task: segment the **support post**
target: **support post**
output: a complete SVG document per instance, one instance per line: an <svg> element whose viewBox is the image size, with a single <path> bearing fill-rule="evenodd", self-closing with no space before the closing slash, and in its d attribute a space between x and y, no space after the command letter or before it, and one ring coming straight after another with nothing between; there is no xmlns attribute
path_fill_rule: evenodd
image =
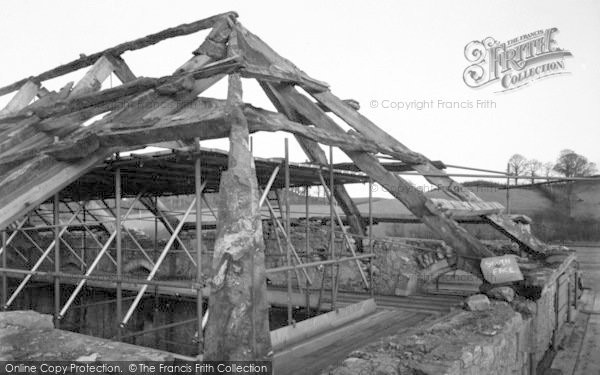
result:
<svg viewBox="0 0 600 375"><path fill-rule="evenodd" d="M104 244L100 244L100 250L91 264L87 269L85 275L86 277L90 276L93 271L100 261L103 255L107 252L110 245L115 238L117 234L116 227L115 231L111 233L108 239ZM76 287L61 310L59 317L62 319L73 302L78 294L84 286L86 279L82 278L78 283ZM124 214L122 219L125 220L131 212L134 206L135 202L137 202L142 193L139 193L125 214Z"/></svg>
<svg viewBox="0 0 600 375"><path fill-rule="evenodd" d="M374 254L374 250L372 238L373 225L372 206L372 188L373 183L372 178L369 178L369 187L368 210L369 219L368 232L368 237L370 254L372 255ZM371 298L374 298L374 285L373 280L374 282L373 267L373 256L369 260L369 287Z"/></svg>
<svg viewBox="0 0 600 375"><path fill-rule="evenodd" d="M204 344L202 323L203 315L203 301L201 285L202 285L202 197L201 174L200 145L200 141L197 137L194 142L197 153L195 160L195 187L196 209L196 260L197 266L196 281L198 286L196 298L197 310L198 352L198 357L202 359L203 353L203 344Z"/></svg>
<svg viewBox="0 0 600 375"><path fill-rule="evenodd" d="M60 215L60 206L59 195L57 192L54 196L53 205L54 239L54 272L59 274L60 270L60 229L59 225ZM59 276L54 276L54 324L56 328L60 328L59 316L60 306L60 280Z"/></svg>
<svg viewBox="0 0 600 375"><path fill-rule="evenodd" d="M2 228L2 246L6 250L2 252L2 266L5 270L7 266L7 247L6 228ZM6 271L2 271L2 307L6 306L7 296L8 298L7 278Z"/></svg>
<svg viewBox="0 0 600 375"><path fill-rule="evenodd" d="M147 281L153 280L156 273L161 265L182 228L191 211L195 206L196 203L194 198L187 210L163 249L152 270L146 278ZM122 329L126 325L142 298L147 289L149 284L144 284L139 291L120 324ZM205 183L201 187L203 190Z"/></svg>
<svg viewBox="0 0 600 375"><path fill-rule="evenodd" d="M231 123L228 170L221 174L220 197L217 231L213 261L213 274L209 310L213 312L209 316L206 331L206 344L204 360L269 360L272 355L268 317L268 311L262 223L258 206L259 192L254 162L249 151L248 138L248 124L243 112L241 80L238 74L231 74L229 78L229 86L226 109L227 120ZM235 43L235 32L228 42ZM250 271L250 267L254 267L254 281Z"/></svg>
<svg viewBox="0 0 600 375"><path fill-rule="evenodd" d="M310 260L310 241L309 210L310 210L309 203L310 205L309 198L309 186L305 186L305 251L306 261L309 262ZM311 308L310 303L310 288L307 282L306 284L306 318L310 317L310 312Z"/></svg>
<svg viewBox="0 0 600 375"><path fill-rule="evenodd" d="M121 216L121 171L118 167L115 172L115 215L116 237L116 259L117 263L116 268L117 279L116 290L116 320L118 323L122 316L122 281L121 283L122 275L122 249ZM121 328L118 324L117 329L117 341L121 341Z"/></svg>
<svg viewBox="0 0 600 375"><path fill-rule="evenodd" d="M508 163L507 166L507 172L506 191L506 214L509 215L510 215L510 163Z"/></svg>
<svg viewBox="0 0 600 375"><path fill-rule="evenodd" d="M82 236L81 258L84 262L81 262L81 272L84 273L86 269L86 264L85 259L87 247L87 200L82 202L83 216L83 224L86 229L86 230L83 231Z"/></svg>
<svg viewBox="0 0 600 375"><path fill-rule="evenodd" d="M5 303L4 309L8 308L14 301L18 295L20 293L31 278L33 274L40 267L43 262L49 255L55 247L55 243L58 242L55 238L50 244L32 268L29 274L28 273ZM77 211L63 226L58 235L58 239L67 231L68 227L79 213L81 211Z"/></svg>
<svg viewBox="0 0 600 375"><path fill-rule="evenodd" d="M331 260L335 260L335 237L334 204L333 197L331 193L334 191L334 185L333 162L333 150L332 146L329 146L329 179L330 185L329 189L330 217L330 254ZM334 267L337 265L331 264L331 307L332 311L336 310L336 299L335 282Z"/></svg>
<svg viewBox="0 0 600 375"><path fill-rule="evenodd" d="M286 262L288 267L292 265L290 242L291 238L290 217L290 207L289 203L290 187L289 160L289 152L288 139L285 137L284 144L285 161L284 165L285 187L285 208L286 212L285 219L285 227L287 240L286 243ZM288 325L293 325L292 306L292 270L287 270L287 291L288 295L287 304L287 313Z"/></svg>
<svg viewBox="0 0 600 375"><path fill-rule="evenodd" d="M154 239L153 243L154 249L153 256L153 260L157 259L159 255L158 250L158 217L155 213L150 210L147 210L152 213L154 217ZM159 310L158 306L159 306L158 286L154 286L154 295L153 318L153 327L157 327L159 324L158 316ZM154 334L154 342L156 347L158 347L160 338L158 331ZM154 196L154 207L158 207L158 197ZM150 201L153 198L149 198Z"/></svg>

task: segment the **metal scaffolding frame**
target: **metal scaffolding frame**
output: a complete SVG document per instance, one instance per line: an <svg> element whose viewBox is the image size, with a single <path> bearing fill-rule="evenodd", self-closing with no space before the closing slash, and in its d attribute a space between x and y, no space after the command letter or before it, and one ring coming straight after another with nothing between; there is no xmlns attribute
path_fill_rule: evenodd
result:
<svg viewBox="0 0 600 375"><path fill-rule="evenodd" d="M96 209L88 208L86 202L60 200L55 196L50 209L40 207L3 230L0 250L2 293L0 302L4 309L11 306L33 276L51 277L54 285L55 319L57 323L64 318L69 309L84 308L106 303L117 303L118 333L116 338L120 340L196 322L196 340L199 353L203 350L203 330L210 311L203 311L202 252L202 201L216 219L218 214L211 208L202 191L207 181L201 182L201 164L198 140L194 163L194 173L196 189L194 198L175 227L169 224L167 214L181 214L177 211L165 212L157 207L157 212L143 219L153 219L156 224L160 221L170 234L167 245L153 258L127 227L121 224L127 220L145 192L140 192L129 204L126 212L122 215L120 169L115 167L115 210L104 200L99 200L105 206ZM300 255L291 240L290 207L290 168L287 139L285 145L285 157L281 164L274 168L259 198L259 208L266 205L280 252L286 259L286 265L265 270L269 274L283 272L287 273L287 306L288 324L295 324L292 314L292 275L296 276L299 292L306 294L306 313L310 316L310 294L313 281L306 269L320 267L323 271L322 281L317 310L321 305L325 277L328 270L331 278L331 307L336 310L339 264L349 261L357 265L363 282L373 297L373 260L375 256L373 244L372 182L369 178L369 212L367 237L348 233L341 217L335 208L336 202L331 193L335 185L332 148L329 152L329 165L321 165L317 174L330 207L329 224L330 244L328 260L302 262L302 258L311 259L310 236L310 200L307 188L305 192L305 243L304 256ZM196 291L197 318L182 322L166 324L142 331L122 333L143 297L148 291L148 286L161 287L181 287ZM111 279L117 293L114 299L89 304L73 305L76 299L88 280L106 281L106 276L95 276L94 272L104 255L117 267L116 277ZM193 283L153 280L168 253L178 250L171 249L175 242L197 269ZM41 255L30 270L7 268L7 252L13 251L24 259L29 259L11 244L20 233ZM123 250L131 250L140 253L153 267L146 279L126 278L123 274ZM196 213L195 224L196 236L195 257L179 236L185 222L195 208ZM280 218L267 197L282 168L285 181L284 205L279 205ZM60 248L65 249L82 264L82 274L61 273ZM62 237L70 227L80 227L84 237L81 255ZM61 279L74 279L79 280L63 306L59 306ZM54 235L50 244L43 248L28 232L53 229ZM115 225L115 231L106 230L109 236L103 243L90 226L111 223ZM85 262L86 241L88 237L100 247L90 265ZM122 283L141 286L134 297L122 297ZM23 274L23 279L9 297L7 277ZM368 250L361 254L355 253L352 238L368 241ZM134 249L124 249L122 245L122 231L133 241ZM336 234L341 235L343 248L337 252L335 248ZM45 260L53 265L53 271L38 270ZM123 315L122 306L124 300L132 300L132 304ZM99 213L93 213L100 210L111 215L105 221ZM109 253L113 241L116 249L116 259ZM33 216L44 225L29 225ZM361 261L368 262L368 276L363 270ZM61 214L69 214L69 220L61 222ZM46 218L49 213L53 214L53 224ZM323 177L323 172L329 172L328 181ZM505 180L506 175L496 176ZM61 204L67 211L60 211ZM352 256L343 256L346 251ZM54 252L54 260L49 256Z"/></svg>

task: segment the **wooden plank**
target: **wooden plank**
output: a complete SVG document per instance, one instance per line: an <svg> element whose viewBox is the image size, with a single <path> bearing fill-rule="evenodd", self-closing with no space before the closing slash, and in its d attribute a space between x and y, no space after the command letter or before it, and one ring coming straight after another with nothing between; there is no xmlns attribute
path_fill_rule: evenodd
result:
<svg viewBox="0 0 600 375"><path fill-rule="evenodd" d="M139 78L119 86L96 93L85 94L69 100L42 107L30 107L26 113L22 113L0 119L0 124L13 123L27 117L38 116L42 119L67 114L98 105L113 102L119 103L120 100L127 96L141 93L154 88L165 95L171 95L186 88L190 89L196 81L205 78L212 77L219 74L227 74L239 67L239 62L235 59L224 59L189 73L183 76L168 76L160 78ZM130 107L133 103L127 103ZM134 110L139 110L139 108L134 108Z"/></svg>
<svg viewBox="0 0 600 375"><path fill-rule="evenodd" d="M480 216L490 214L496 214L501 212L505 209L500 203L494 202L469 202L449 200L445 199L433 198L431 200L439 211L443 211L447 214L453 216L458 216L463 218Z"/></svg>
<svg viewBox="0 0 600 375"><path fill-rule="evenodd" d="M60 149L55 155L36 155L33 159L2 173L4 178L0 183L0 204L2 208L0 216L0 224L6 225L27 212L51 195L63 188L86 172L110 154L113 146L101 147L97 139L87 137L80 140L79 146L68 150L79 150L84 158L80 158L75 161L71 158L68 162L55 159L54 156L60 158ZM162 82L172 82L172 77L164 80L146 79L139 79L113 89L105 90L98 94L85 94L61 104L43 108L39 112L49 117L54 115L72 113L75 108L83 109L92 107L119 99L125 93L131 94L155 87ZM175 133L167 133L164 140L183 139ZM133 113L126 113L138 118L145 108L134 108ZM121 117L116 116L112 119L118 122Z"/></svg>
<svg viewBox="0 0 600 375"><path fill-rule="evenodd" d="M28 105L37 95L41 84L28 80L19 90L4 108L0 112L0 116L6 115L8 114L17 112Z"/></svg>
<svg viewBox="0 0 600 375"><path fill-rule="evenodd" d="M103 161L111 153L111 149L102 148L85 158L73 163L57 162L45 154L28 163L27 168L21 167L17 173L22 172L28 173L23 183L7 185L4 180L0 184L0 228L3 228L28 212L35 208L49 197L63 189L87 171Z"/></svg>
<svg viewBox="0 0 600 375"><path fill-rule="evenodd" d="M473 258L481 258L495 255L490 251L477 239L440 211L435 209L425 195L416 189L407 181L387 171L376 158L367 153L348 151L342 149L354 162L358 167L387 189L392 195L400 201L414 214L421 219L426 225L443 239L449 246L453 247L459 256L466 258L457 263L459 267L478 276L482 275L478 264ZM280 86L276 89L296 111L317 127L321 127L333 133L339 133L344 131L310 100L296 91L293 87L285 86Z"/></svg>
<svg viewBox="0 0 600 375"><path fill-rule="evenodd" d="M40 82L63 75L94 64L99 59L105 55L119 56L127 51L131 51L147 47L169 38L191 34L212 27L218 22L224 18L237 18L236 12L227 12L187 24L183 24L175 27L169 28L136 40L129 41L88 56L83 56L77 59L40 74L31 78L26 78L4 87L0 88L0 96L7 94L18 89L32 78L35 82Z"/></svg>
<svg viewBox="0 0 600 375"><path fill-rule="evenodd" d="M406 152L413 152L377 126L350 106L346 105L329 91L322 92L309 92L312 96L362 134L374 140ZM481 199L472 192L455 181L448 176L434 177L426 174L445 175L444 171L438 169L428 159L424 158L423 163L413 165L415 170L423 175L431 183L435 185L450 196L468 202L481 202ZM500 215L484 215L487 222L507 236L518 243L526 250L533 254L537 255L544 252L545 248L544 244L521 227L512 222L508 217Z"/></svg>

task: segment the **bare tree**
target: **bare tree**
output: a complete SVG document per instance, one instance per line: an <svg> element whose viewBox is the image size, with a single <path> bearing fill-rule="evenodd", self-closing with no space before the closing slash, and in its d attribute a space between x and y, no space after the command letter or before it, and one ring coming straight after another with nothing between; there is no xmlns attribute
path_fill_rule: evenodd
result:
<svg viewBox="0 0 600 375"><path fill-rule="evenodd" d="M509 166L509 173L513 174L513 175L517 176L522 173L525 169L526 162L527 160L523 155L519 154L515 154L510 157L510 158L508 162ZM515 185L518 183L518 177L514 177Z"/></svg>
<svg viewBox="0 0 600 375"><path fill-rule="evenodd" d="M542 167L542 163L536 159L529 159L531 160L527 160L524 167L524 171L528 173L531 177L531 183L533 184L535 181L535 177Z"/></svg>
<svg viewBox="0 0 600 375"><path fill-rule="evenodd" d="M553 168L553 170L567 177L575 177L588 176L593 174L597 171L595 163L589 162L587 158L582 155L578 154L572 150L566 149L561 151L556 163Z"/></svg>
<svg viewBox="0 0 600 375"><path fill-rule="evenodd" d="M545 176L548 182L549 181L548 176L549 178L552 174L554 166L554 163L550 162L546 162L542 164L541 170L543 174L544 178Z"/></svg>

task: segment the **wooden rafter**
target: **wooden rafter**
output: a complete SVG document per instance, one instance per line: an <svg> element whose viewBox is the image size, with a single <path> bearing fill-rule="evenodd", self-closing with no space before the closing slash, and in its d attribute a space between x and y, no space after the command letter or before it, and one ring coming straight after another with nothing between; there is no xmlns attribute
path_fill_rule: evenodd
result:
<svg viewBox="0 0 600 375"><path fill-rule="evenodd" d="M364 221L358 208L343 185L334 185L334 196L346 216L351 228L351 232L361 236L365 235ZM294 133L298 142L311 162L323 165L327 165L327 158L324 151L319 146L316 139L304 136ZM301 122L302 120L287 104L287 103L280 98L275 90L273 90L272 84L265 82L260 82L261 86L270 100L278 111L286 116L290 121ZM362 240L356 242L362 245ZM327 144L327 142L320 142Z"/></svg>
<svg viewBox="0 0 600 375"><path fill-rule="evenodd" d="M366 137L374 141L408 152L412 151L373 123L354 109L346 105L338 98L330 92L312 92L311 95L320 103L329 109ZM448 176L444 176L445 172L435 167L430 160L424 158L423 162L414 164L413 168L430 182L452 197L467 202L479 203L483 201L475 194ZM482 215L491 225L519 244L527 251L536 255L544 253L544 247L543 243L519 226L514 223L507 217L496 214Z"/></svg>
<svg viewBox="0 0 600 375"><path fill-rule="evenodd" d="M7 94L18 89L30 80L37 82L41 82L53 78L58 77L77 70L94 64L99 59L104 55L119 56L125 52L141 49L155 44L166 39L190 34L213 27L216 23L225 18L237 18L236 12L227 12L187 24L183 24L175 27L169 28L153 34L127 42L118 45L88 56L84 56L38 75L34 77L23 79L4 87L0 88L0 96Z"/></svg>
<svg viewBox="0 0 600 375"><path fill-rule="evenodd" d="M30 80L27 80L15 95L9 102L0 112L0 116L2 116L13 113L17 112L28 105L37 95L40 88L40 84Z"/></svg>
<svg viewBox="0 0 600 375"><path fill-rule="evenodd" d="M453 247L460 258L457 264L461 268L476 275L482 274L476 259L494 255L484 245L454 221L450 219L440 210L436 210L435 206L424 194L413 187L410 183L386 170L375 157L368 153L346 150L342 149L362 171L368 174L376 181L386 188L392 195L403 203L414 215L418 217L432 230ZM277 89L280 96L286 99L289 105L309 122L318 127L324 128L333 133L343 133L342 129L322 110L306 97L297 92L295 88L288 86L283 86Z"/></svg>

